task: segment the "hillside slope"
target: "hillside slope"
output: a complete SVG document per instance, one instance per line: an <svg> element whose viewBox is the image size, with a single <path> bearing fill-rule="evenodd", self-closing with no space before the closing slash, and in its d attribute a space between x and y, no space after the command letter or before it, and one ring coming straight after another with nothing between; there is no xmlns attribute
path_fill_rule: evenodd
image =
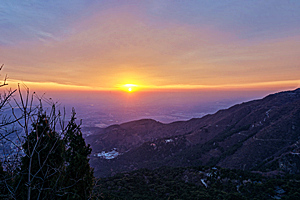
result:
<svg viewBox="0 0 300 200"><path fill-rule="evenodd" d="M98 132L87 138L87 142L91 144L94 152L91 162L97 176L108 176L118 172L129 171L145 167L148 168L154 168L166 165L171 166L189 166L204 165L219 166L229 168L268 171L274 171L279 170L290 173L299 173L300 165L300 149L298 146L300 138L300 89L296 89L298 90L282 92L270 95L262 99L239 104L213 114L183 122L176 122L169 124L164 124L151 120L140 120L118 125L111 126ZM109 157L104 156L112 151L116 152L113 156Z"/></svg>

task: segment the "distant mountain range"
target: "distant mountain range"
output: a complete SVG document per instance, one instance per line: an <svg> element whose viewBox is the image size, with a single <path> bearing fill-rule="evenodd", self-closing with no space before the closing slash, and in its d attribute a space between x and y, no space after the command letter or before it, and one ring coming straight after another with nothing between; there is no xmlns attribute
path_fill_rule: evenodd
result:
<svg viewBox="0 0 300 200"><path fill-rule="evenodd" d="M90 163L95 170L95 176L101 177L142 168L152 169L163 166L196 166L201 165L218 166L226 168L239 169L272 173L300 173L300 88L293 91L287 91L269 95L265 98L235 105L229 108L201 118L196 118L186 121L182 121L165 124L149 119L144 119L117 125L113 125L103 129L95 128L90 128L91 135L86 138L86 142L92 145L93 150Z"/></svg>

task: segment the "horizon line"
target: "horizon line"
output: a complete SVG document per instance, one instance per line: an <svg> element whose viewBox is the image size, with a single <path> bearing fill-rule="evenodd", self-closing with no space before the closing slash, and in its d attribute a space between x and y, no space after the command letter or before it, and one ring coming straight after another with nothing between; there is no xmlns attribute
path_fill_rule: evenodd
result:
<svg viewBox="0 0 300 200"><path fill-rule="evenodd" d="M252 83L236 84L211 85L201 85L181 84L157 85L144 85L134 84L136 88L135 92L167 91L165 90L178 91L201 90L242 90L240 89L250 90L254 89L258 90L274 88L300 88L300 79L298 80L273 81ZM22 84L27 87L39 91L43 90L52 91L80 91L107 92L112 91L119 92L124 92L123 86L128 85L132 85L132 83L120 84L110 88L100 87L85 86L70 84L66 84L54 82L42 82L22 81L14 79L10 79L7 81L8 85L13 85Z"/></svg>

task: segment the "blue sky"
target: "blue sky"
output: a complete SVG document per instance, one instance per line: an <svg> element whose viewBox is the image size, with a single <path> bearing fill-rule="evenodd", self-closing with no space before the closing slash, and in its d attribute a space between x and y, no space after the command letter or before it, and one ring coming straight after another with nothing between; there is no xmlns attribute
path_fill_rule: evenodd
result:
<svg viewBox="0 0 300 200"><path fill-rule="evenodd" d="M34 40L40 38L48 38L59 37L72 32L72 24L81 18L89 16L94 12L100 12L104 9L110 9L114 7L125 5L133 5L142 10L140 14L144 14L154 24L160 20L171 21L198 26L207 25L217 27L222 30L239 30L236 31L240 38L247 39L258 39L268 37L281 37L293 35L298 35L300 31L300 1L295 0L291 1L274 0L270 1L243 1L235 0L213 1L209 0L191 1L97 1L75 0L66 0L62 1L58 0L48 1L29 0L25 1L15 0L5 0L0 2L0 26L2 30L0 34L1 42L5 44L10 44L20 40Z"/></svg>

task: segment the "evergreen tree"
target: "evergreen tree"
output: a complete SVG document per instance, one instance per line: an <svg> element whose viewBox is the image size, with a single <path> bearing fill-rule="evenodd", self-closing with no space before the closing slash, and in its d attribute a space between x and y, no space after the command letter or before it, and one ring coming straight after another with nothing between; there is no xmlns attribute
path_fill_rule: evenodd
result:
<svg viewBox="0 0 300 200"><path fill-rule="evenodd" d="M63 142L59 135L50 127L46 114L39 114L36 123L31 124L33 129L29 135L25 138L25 142L22 146L25 154L21 161L20 174L17 184L19 184L18 191L17 199L57 199L57 195L61 192L60 190L61 178L59 178L63 175L64 167L64 160L63 156L64 150Z"/></svg>
<svg viewBox="0 0 300 200"><path fill-rule="evenodd" d="M85 140L83 139L81 130L80 125L75 124L75 112L73 108L72 116L70 121L67 127L64 139L66 148L66 163L67 163L65 179L64 183L65 183L67 187L66 191L68 196L64 199L88 199L91 194L93 186L93 178L94 180L93 171L89 164L89 160L88 156L89 156L92 150L90 146L85 144Z"/></svg>
<svg viewBox="0 0 300 200"><path fill-rule="evenodd" d="M9 173L5 170L4 170L1 161L0 164L0 199L13 199L11 198L12 196L10 192L9 192L8 188L13 189L10 187L12 183L12 179L13 179L10 173Z"/></svg>
<svg viewBox="0 0 300 200"><path fill-rule="evenodd" d="M5 183L4 181L6 177L5 176L5 172L3 170L2 164L0 161L0 199L4 198L7 194L7 192L5 188L7 187L5 187Z"/></svg>
<svg viewBox="0 0 300 200"><path fill-rule="evenodd" d="M32 130L25 139L25 141L22 146L25 155L21 159L21 165L19 168L18 175L15 181L16 194L14 198L19 199L45 199L49 200L54 199L89 199L93 188L93 180L94 182L93 170L90 166L88 157L92 150L90 145L86 145L81 132L80 126L75 123L75 112L74 110L70 121L65 129L59 135L55 130L55 123L51 123L57 118L50 117L45 114L38 114L36 122L32 124Z"/></svg>

